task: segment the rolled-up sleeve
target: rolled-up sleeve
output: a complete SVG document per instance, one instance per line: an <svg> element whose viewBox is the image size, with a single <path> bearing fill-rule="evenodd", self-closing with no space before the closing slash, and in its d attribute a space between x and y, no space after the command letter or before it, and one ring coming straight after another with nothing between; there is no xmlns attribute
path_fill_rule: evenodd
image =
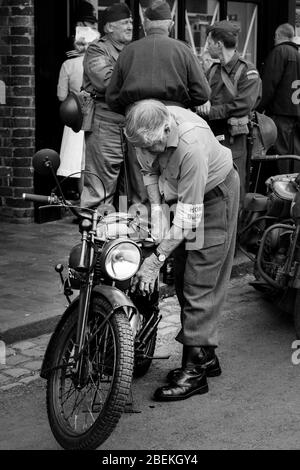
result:
<svg viewBox="0 0 300 470"><path fill-rule="evenodd" d="M141 168L141 172L143 177L144 185L147 186L154 184L158 184L159 180L160 172L158 159L154 157L146 151L145 151L140 148L136 148L136 152L137 158Z"/></svg>

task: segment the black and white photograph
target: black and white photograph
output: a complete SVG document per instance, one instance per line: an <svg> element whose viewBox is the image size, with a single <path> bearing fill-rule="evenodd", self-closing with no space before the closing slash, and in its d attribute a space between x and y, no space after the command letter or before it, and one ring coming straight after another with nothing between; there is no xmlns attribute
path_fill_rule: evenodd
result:
<svg viewBox="0 0 300 470"><path fill-rule="evenodd" d="M205 451L300 450L300 0L0 0L0 451L59 451L59 458L71 458L69 451L92 451L84 461L130 468L147 465L203 465Z"/></svg>

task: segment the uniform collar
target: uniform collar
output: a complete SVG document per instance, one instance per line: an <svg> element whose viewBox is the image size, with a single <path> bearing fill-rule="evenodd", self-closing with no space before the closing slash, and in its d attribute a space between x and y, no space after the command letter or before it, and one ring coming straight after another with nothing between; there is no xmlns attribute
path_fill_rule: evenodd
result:
<svg viewBox="0 0 300 470"><path fill-rule="evenodd" d="M227 64L223 65L223 67L227 72L229 75L237 63L240 57L240 55L236 50L232 58Z"/></svg>
<svg viewBox="0 0 300 470"><path fill-rule="evenodd" d="M146 37L151 36L149 35L157 34L167 36L169 36L169 34L164 28L156 27L155 28L151 28L148 32Z"/></svg>
<svg viewBox="0 0 300 470"><path fill-rule="evenodd" d="M282 45L289 45L296 48L297 49L299 49L300 46L298 46L300 45L292 41L286 40L288 41L285 41L275 45L274 47L278 47Z"/></svg>
<svg viewBox="0 0 300 470"><path fill-rule="evenodd" d="M101 41L105 42L109 41L118 52L121 52L125 46L125 44L122 44L115 41L108 35L105 35L102 39L101 37Z"/></svg>

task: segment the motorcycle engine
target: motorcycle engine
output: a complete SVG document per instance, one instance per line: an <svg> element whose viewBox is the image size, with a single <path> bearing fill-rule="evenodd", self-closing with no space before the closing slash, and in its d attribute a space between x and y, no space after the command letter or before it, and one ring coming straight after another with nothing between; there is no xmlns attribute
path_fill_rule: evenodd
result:
<svg viewBox="0 0 300 470"><path fill-rule="evenodd" d="M296 174L279 175L268 178L266 182L268 198L268 202L267 215L276 217L282 219L286 218L290 218L291 204L297 192L295 185L295 180L299 173L294 173Z"/></svg>
<svg viewBox="0 0 300 470"><path fill-rule="evenodd" d="M248 193L245 198L244 205L239 218L239 243L242 248L246 249L249 253L257 254L262 235L267 226L280 220L283 223L291 218L291 205L297 191L295 185L295 181L298 174L279 175L270 177L266 182L267 191L267 195L255 193ZM269 237L272 239L271 244L273 248L274 240L279 237L274 233ZM275 218L272 221L263 218L267 216Z"/></svg>
<svg viewBox="0 0 300 470"><path fill-rule="evenodd" d="M287 259L288 250L290 242L290 232L284 229L274 227L274 229L269 232L265 240L262 252L261 263L262 268L265 273L280 285L284 287L286 282L284 266L285 266ZM255 269L254 273L258 279L260 277Z"/></svg>

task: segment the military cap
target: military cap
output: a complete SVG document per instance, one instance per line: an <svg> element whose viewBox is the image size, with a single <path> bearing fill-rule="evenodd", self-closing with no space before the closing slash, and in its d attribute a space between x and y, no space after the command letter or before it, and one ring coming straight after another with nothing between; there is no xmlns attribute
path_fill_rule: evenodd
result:
<svg viewBox="0 0 300 470"><path fill-rule="evenodd" d="M164 1L155 3L150 7L146 9L145 13L145 17L152 21L161 20L168 20L172 19L172 17L170 7L168 3Z"/></svg>
<svg viewBox="0 0 300 470"><path fill-rule="evenodd" d="M219 32L225 32L230 33L236 36L237 36L240 31L240 28L238 24L231 22L227 20L224 20L217 22L207 28L207 33L214 32L218 33Z"/></svg>
<svg viewBox="0 0 300 470"><path fill-rule="evenodd" d="M95 13L94 8L92 4L86 1L82 1L79 5L76 11L76 22L86 22L95 23L98 21L95 15Z"/></svg>
<svg viewBox="0 0 300 470"><path fill-rule="evenodd" d="M128 7L125 3L114 3L109 7L104 10L102 16L102 22L103 26L107 23L112 23L120 20L129 18L132 16L131 13L130 9Z"/></svg>

